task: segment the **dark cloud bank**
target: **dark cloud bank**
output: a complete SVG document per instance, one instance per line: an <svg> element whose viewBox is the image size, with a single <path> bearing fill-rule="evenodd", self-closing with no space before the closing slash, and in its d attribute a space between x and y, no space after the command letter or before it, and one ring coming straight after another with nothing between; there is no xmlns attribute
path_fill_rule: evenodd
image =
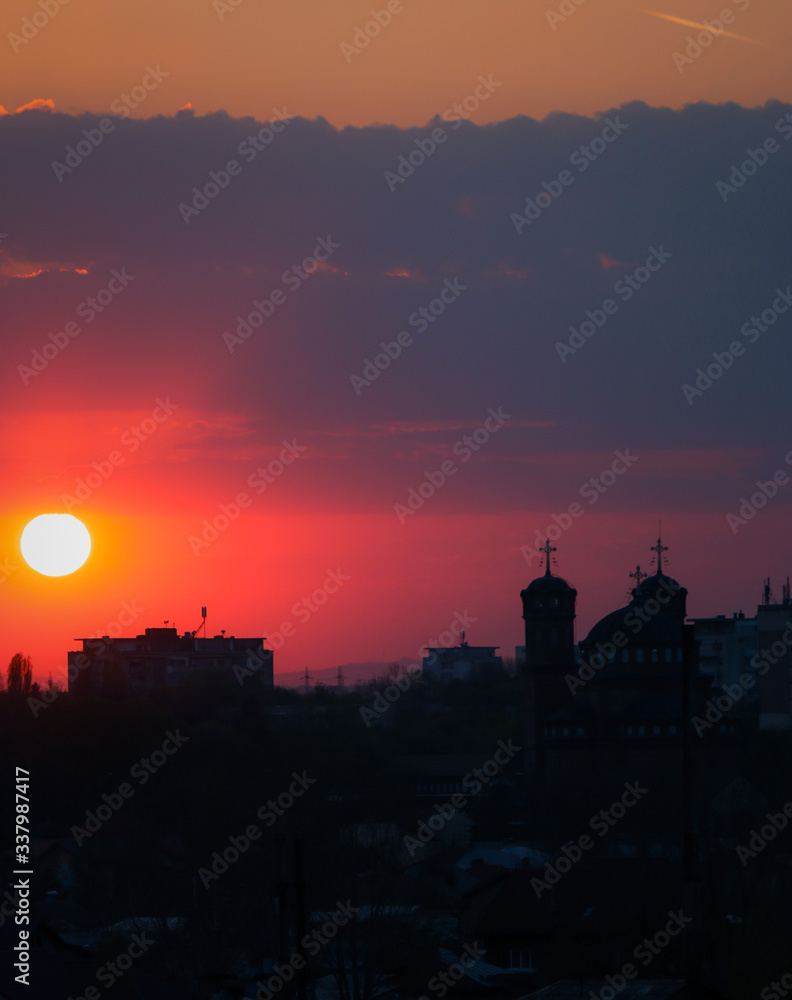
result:
<svg viewBox="0 0 792 1000"><path fill-rule="evenodd" d="M403 485L413 471L429 466L469 428L500 406L520 424L493 435L476 489L491 497L493 482L506 506L516 502L525 485L573 496L594 459L558 468L551 456L631 449L644 454L664 449L725 449L723 464L705 472L714 492L777 468L789 447L789 335L792 311L753 333L743 325L778 302L775 289L792 284L790 107L771 101L759 109L699 104L676 111L632 103L592 119L560 113L539 122L523 117L485 126L437 121L417 130L385 126L337 130L323 120L291 119L260 148L263 123L224 114L112 121L112 131L101 133L101 117L31 111L0 118L0 171L3 193L3 396L5 410L142 407L161 392L188 405L246 413L261 441L296 435L314 447L316 487L334 490L321 461L344 457L348 465ZM24 386L17 367L76 315L76 308L124 266L135 280L39 375ZM708 503L699 462L682 458L622 491L624 503L653 502L660 484L681 503ZM221 336L279 288L273 315L231 352ZM681 388L737 341L745 348L709 389L687 399ZM315 250L318 237L339 245L307 281L283 274ZM197 214L183 209L232 159L239 169ZM402 331L413 339L374 381L365 365ZM52 166L84 139L83 129L102 139L71 173ZM558 351L589 310L602 325L574 353ZM445 289L445 312L424 325L412 315ZM513 218L546 189L551 192L528 225ZM614 287L651 258L654 271L641 271L632 296ZM742 184L731 167L750 159ZM9 276L26 270L44 269L31 279Z"/></svg>

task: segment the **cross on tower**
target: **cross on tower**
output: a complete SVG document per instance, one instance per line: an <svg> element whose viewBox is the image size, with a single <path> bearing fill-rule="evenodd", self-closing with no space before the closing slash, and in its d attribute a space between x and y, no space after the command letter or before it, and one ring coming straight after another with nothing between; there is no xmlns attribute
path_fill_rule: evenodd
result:
<svg viewBox="0 0 792 1000"><path fill-rule="evenodd" d="M668 546L663 546L659 536L656 546L650 547L650 551L657 552L657 575L662 574L662 553L668 550Z"/></svg>
<svg viewBox="0 0 792 1000"><path fill-rule="evenodd" d="M632 572L628 575L636 580L636 589L640 586L641 580L648 577L648 573L642 573L640 566L641 565L637 565L634 573Z"/></svg>
<svg viewBox="0 0 792 1000"><path fill-rule="evenodd" d="M551 546L549 538L547 538L545 545L541 549L546 555L546 571L545 575L550 577L550 553L557 551L556 547Z"/></svg>

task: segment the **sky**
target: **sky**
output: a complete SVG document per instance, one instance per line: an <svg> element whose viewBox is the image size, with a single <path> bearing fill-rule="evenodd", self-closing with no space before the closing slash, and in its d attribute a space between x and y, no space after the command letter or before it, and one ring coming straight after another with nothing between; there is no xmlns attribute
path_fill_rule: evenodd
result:
<svg viewBox="0 0 792 1000"><path fill-rule="evenodd" d="M388 5L285 2L66 3L51 17L37 4L13 0L2 8L7 51L0 70L0 332L4 360L0 398L0 663L27 652L39 677L61 678L75 637L109 633L133 617L132 633L168 622L192 631L208 606L208 633L270 636L276 672L413 656L464 617L469 642L512 649L522 638L520 590L543 569L535 545L551 533L557 572L578 587L577 637L626 599L636 565L649 569L661 519L667 571L687 587L690 615L753 613L768 575L778 596L790 567L789 345L792 71L786 59L792 18L784 5L688 3L646 8L615 2L537 4L423 0ZM23 564L18 537L31 516L67 510L87 523L93 554L77 574L49 580Z"/></svg>

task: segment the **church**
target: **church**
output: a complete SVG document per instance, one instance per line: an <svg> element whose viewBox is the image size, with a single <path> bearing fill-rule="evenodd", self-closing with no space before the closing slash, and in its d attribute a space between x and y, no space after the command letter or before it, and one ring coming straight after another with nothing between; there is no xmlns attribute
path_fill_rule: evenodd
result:
<svg viewBox="0 0 792 1000"><path fill-rule="evenodd" d="M687 589L663 572L663 554L667 549L659 538L654 551L656 568L653 574L643 574L639 566L630 576L636 581L628 604L604 616L579 643L576 656L574 628L577 592L566 580L551 573L551 554L555 549L548 540L544 547L546 571L521 592L525 629L526 739L528 746L527 770L539 781L577 780L583 784L591 775L608 773L645 774L682 764L684 741L690 738L690 723L707 699L712 680L700 671L693 624L685 624ZM711 738L734 736L738 722L725 719Z"/></svg>

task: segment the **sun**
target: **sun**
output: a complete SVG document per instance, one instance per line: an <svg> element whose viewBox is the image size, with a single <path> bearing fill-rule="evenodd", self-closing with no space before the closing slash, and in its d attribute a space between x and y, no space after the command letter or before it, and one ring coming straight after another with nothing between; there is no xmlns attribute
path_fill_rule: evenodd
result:
<svg viewBox="0 0 792 1000"><path fill-rule="evenodd" d="M43 514L36 517L27 524L22 533L20 546L23 558L30 567L42 575L57 577L68 575L79 569L86 562L91 550L91 540L88 530L82 522L71 514Z"/></svg>

